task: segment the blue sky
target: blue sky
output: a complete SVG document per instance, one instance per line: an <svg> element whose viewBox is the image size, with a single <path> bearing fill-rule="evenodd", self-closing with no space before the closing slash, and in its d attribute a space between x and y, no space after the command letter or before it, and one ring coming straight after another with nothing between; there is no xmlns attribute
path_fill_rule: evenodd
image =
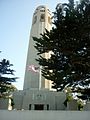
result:
<svg viewBox="0 0 90 120"><path fill-rule="evenodd" d="M16 72L15 71L15 76L19 78L15 84L15 86L19 89L23 89L23 84L24 78L25 68L27 53L28 46L29 40L30 31L32 22L32 18L34 11L35 10L37 6L42 5L47 5L51 11L52 12L56 11L55 10L56 5L61 2L66 2L69 0L0 0L0 49L2 52L0 54L0 60L4 58L10 60L10 62L14 65L13 68Z"/></svg>

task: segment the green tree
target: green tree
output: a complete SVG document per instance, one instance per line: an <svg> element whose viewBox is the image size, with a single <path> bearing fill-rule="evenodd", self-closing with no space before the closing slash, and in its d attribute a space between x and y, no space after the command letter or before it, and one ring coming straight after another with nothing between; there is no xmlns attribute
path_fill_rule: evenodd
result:
<svg viewBox="0 0 90 120"><path fill-rule="evenodd" d="M35 59L39 62L39 64L43 66L42 71L42 75L49 80L53 81L53 87L58 90L62 90L67 86L71 86L73 90L79 87L76 86L83 86L84 88L89 86L90 82L90 0L83 0L79 3L76 5L74 2L74 0L69 0L69 3L59 4L57 5L56 10L54 13L53 20L54 18L53 26L52 30L50 32L46 30L46 32L40 36L42 37L40 38L33 37L35 38L33 38L36 43L35 47L38 51L39 59ZM51 50L51 54L50 58L46 59L43 54L45 53L49 53Z"/></svg>
<svg viewBox="0 0 90 120"><path fill-rule="evenodd" d="M14 87L16 86L12 85L12 82L15 82L17 78L15 77L11 77L12 74L13 76L15 71L9 67L13 66L14 65L10 64L9 60L3 59L0 63L0 97L5 97L9 95L10 93L11 92L17 89Z"/></svg>

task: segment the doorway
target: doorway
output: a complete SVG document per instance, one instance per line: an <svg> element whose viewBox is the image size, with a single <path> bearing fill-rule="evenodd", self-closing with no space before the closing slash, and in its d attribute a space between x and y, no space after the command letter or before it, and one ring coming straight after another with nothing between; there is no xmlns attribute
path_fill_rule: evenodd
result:
<svg viewBox="0 0 90 120"><path fill-rule="evenodd" d="M34 106L34 110L44 110L44 105L42 104L35 104Z"/></svg>

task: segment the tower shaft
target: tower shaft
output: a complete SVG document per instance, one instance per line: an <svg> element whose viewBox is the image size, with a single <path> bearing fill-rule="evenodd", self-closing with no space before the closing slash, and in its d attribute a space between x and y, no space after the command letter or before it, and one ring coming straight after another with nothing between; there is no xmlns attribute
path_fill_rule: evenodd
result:
<svg viewBox="0 0 90 120"><path fill-rule="evenodd" d="M30 70L28 70L28 67L32 65L34 65L38 67L41 67L37 64L39 63L35 60L39 57L37 55L37 51L34 47L35 43L33 40L33 37L41 38L40 37L41 32L43 34L46 28L49 32L50 31L52 27L51 24L51 14L48 8L44 6L39 6L35 11L33 17L31 30L30 35L28 50L27 57L26 65L25 76L24 81L24 85L23 89L28 89L35 88L33 89L38 88L39 90L40 86L42 88L49 88L50 86L50 85L49 81L45 80L45 77L44 79L40 74L40 72L36 72L36 73ZM41 76L41 78L39 77Z"/></svg>

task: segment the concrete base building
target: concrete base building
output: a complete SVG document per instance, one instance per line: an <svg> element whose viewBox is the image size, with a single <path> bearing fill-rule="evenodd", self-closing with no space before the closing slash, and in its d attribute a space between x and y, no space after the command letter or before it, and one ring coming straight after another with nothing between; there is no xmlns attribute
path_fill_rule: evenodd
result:
<svg viewBox="0 0 90 120"><path fill-rule="evenodd" d="M25 110L65 110L65 108L64 104L63 104L66 98L66 97L65 93L61 92L50 91L46 90L41 90L35 89L37 90L33 89L35 90L31 89L33 90L19 91L18 91L13 94L14 104L15 102L14 109L20 110L24 109Z"/></svg>

